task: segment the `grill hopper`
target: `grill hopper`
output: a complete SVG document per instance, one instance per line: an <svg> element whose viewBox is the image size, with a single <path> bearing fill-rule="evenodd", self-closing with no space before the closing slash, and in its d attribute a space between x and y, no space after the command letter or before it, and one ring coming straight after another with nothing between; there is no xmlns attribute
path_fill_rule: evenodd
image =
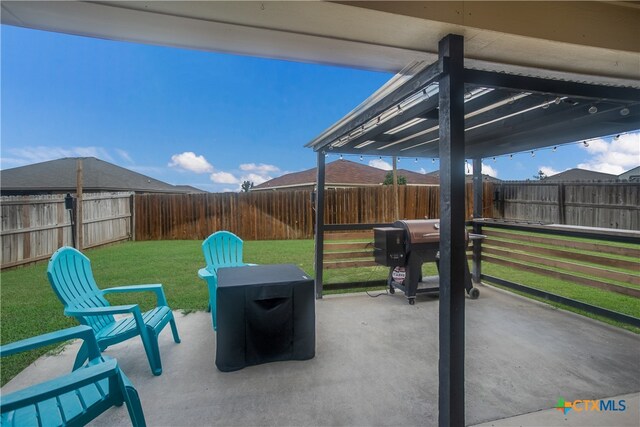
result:
<svg viewBox="0 0 640 427"><path fill-rule="evenodd" d="M439 276L422 278L422 264L426 262L435 262L439 269L439 243L440 239L439 220L401 220L395 222L392 227L374 228L374 256L377 263L390 267L388 282L390 293L395 293L395 289L401 289L407 297L410 304L414 304L416 293L439 293ZM465 288L471 298L477 298L479 291L472 286L470 272L465 262ZM468 243L469 236L465 229L465 239Z"/></svg>

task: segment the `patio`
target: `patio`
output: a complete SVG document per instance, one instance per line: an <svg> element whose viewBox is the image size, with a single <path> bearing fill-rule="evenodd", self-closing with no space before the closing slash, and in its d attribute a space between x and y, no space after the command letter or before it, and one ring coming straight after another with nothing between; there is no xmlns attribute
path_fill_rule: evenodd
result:
<svg viewBox="0 0 640 427"><path fill-rule="evenodd" d="M231 373L221 373L214 366L215 340L208 313L176 314L183 343L175 345L168 331L162 332L160 342L164 373L157 378L151 374L139 339L134 339L109 348L105 353L117 358L121 367L139 390L148 425L436 425L438 418L438 300L420 295L415 306L409 306L401 295L372 298L364 294L326 296L316 304L317 345L315 358L309 361L272 363L250 367ZM607 398L640 391L640 338L632 333L487 286L482 286L481 298L466 303L466 421L471 425L551 408L560 397L570 400ZM70 371L78 344L71 344L61 354L41 358L2 388L2 393ZM626 412L601 414L599 425L637 425L637 405L628 403ZM131 425L126 410L122 407L109 410L95 421L94 425ZM538 425L555 418L559 424L588 414L546 414L546 418L538 418ZM517 423L526 425L527 421L518 418Z"/></svg>

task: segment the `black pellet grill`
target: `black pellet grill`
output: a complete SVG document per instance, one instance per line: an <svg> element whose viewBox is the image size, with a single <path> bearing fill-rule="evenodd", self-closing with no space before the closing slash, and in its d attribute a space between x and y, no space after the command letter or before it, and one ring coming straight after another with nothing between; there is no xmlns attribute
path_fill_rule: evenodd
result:
<svg viewBox="0 0 640 427"><path fill-rule="evenodd" d="M415 304L416 293L439 293L439 276L422 278L422 265L426 262L435 262L439 272L439 220L402 220L394 222L392 227L374 228L374 256L376 263L390 267L388 279L389 292L393 294L397 288L404 292L410 304ZM479 290L472 286L471 276L467 262L465 265L465 288L469 296L473 299L479 297ZM469 242L469 234L466 232L466 241Z"/></svg>

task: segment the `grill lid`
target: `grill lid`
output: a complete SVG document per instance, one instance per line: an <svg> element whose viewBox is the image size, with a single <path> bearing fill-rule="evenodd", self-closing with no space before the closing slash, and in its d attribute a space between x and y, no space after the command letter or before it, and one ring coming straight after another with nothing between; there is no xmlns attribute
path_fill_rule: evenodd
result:
<svg viewBox="0 0 640 427"><path fill-rule="evenodd" d="M396 221L393 226L403 228L406 230L406 237L411 244L432 243L439 242L439 222L438 218L433 220L404 220Z"/></svg>
<svg viewBox="0 0 640 427"><path fill-rule="evenodd" d="M406 234L407 242L413 245L418 244L439 243L440 225L439 219L431 219L429 220L400 220L393 223L394 227L405 228ZM469 238L468 233L465 228L465 242L468 242Z"/></svg>

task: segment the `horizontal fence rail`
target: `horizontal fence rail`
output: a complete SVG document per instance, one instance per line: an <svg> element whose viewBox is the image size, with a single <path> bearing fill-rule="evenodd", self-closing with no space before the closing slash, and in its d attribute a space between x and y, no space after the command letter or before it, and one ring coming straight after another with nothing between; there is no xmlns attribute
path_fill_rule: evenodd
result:
<svg viewBox="0 0 640 427"><path fill-rule="evenodd" d="M625 232L623 237L620 232L612 231L610 237L605 230L588 230L547 227L524 226L500 224L498 229L485 221L477 221L486 237L482 242L481 257L483 264L488 263L569 283L615 293L640 300L640 232ZM515 283L509 278L494 274L481 274L484 280L513 288L520 291L578 308L625 323L640 326L640 319L600 307L591 310L592 305L553 293L545 291L544 282L532 283ZM623 240L629 243L614 243L614 240ZM531 234L537 231L546 234ZM565 238L559 238L561 232Z"/></svg>

